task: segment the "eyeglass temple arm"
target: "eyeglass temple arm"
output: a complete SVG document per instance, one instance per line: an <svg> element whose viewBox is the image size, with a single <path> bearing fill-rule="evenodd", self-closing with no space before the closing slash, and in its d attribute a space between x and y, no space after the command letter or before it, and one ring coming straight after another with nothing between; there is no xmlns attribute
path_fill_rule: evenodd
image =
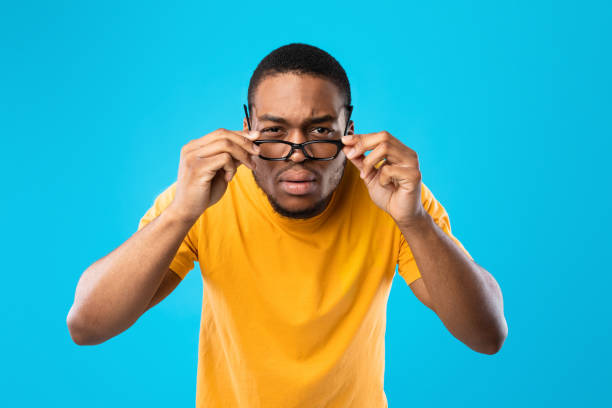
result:
<svg viewBox="0 0 612 408"><path fill-rule="evenodd" d="M348 127L350 120L351 115L353 110L353 105L348 105L347 107L348 111L348 115L346 123L344 135L347 135Z"/></svg>
<svg viewBox="0 0 612 408"><path fill-rule="evenodd" d="M251 129L251 126L250 119L248 111L246 104L243 104L244 111L246 116L248 128L250 132Z"/></svg>

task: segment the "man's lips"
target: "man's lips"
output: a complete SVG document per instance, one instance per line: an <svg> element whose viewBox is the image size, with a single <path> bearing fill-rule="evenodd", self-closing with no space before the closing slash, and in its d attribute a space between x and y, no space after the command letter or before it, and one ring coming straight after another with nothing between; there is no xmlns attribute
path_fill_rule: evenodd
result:
<svg viewBox="0 0 612 408"><path fill-rule="evenodd" d="M304 195L312 193L316 190L316 181L312 180L302 181L295 181L281 180L280 184L285 193L292 195Z"/></svg>
<svg viewBox="0 0 612 408"><path fill-rule="evenodd" d="M289 170L283 173L279 179L279 184L284 192L290 195L306 195L315 192L316 188L316 175L304 169L299 170Z"/></svg>
<svg viewBox="0 0 612 408"><path fill-rule="evenodd" d="M285 181L290 182L302 182L315 181L316 179L315 175L307 171L288 171L283 174L280 179L281 182Z"/></svg>

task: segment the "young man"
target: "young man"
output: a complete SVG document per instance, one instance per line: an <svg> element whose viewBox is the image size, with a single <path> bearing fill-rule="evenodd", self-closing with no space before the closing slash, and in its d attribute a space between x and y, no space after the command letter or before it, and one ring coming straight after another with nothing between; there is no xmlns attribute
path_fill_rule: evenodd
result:
<svg viewBox="0 0 612 408"><path fill-rule="evenodd" d="M316 47L295 43L278 48L262 60L251 77L248 96L249 109L241 130L218 129L182 147L177 181L160 194L140 221L137 232L118 248L89 267L82 275L68 319L69 330L76 344L98 344L128 329L144 312L168 295L199 261L203 280L203 297L196 393L197 407L387 407L383 386L386 305L396 266L417 297L438 315L450 332L472 349L489 355L498 352L507 334L501 291L493 276L474 262L471 256L452 234L447 212L421 180L417 154L388 132L354 135L350 89L345 71L333 57Z"/></svg>

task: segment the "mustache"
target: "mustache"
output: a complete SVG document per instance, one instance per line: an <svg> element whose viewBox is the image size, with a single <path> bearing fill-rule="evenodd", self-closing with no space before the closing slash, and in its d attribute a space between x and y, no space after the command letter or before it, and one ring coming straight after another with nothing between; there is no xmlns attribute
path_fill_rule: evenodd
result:
<svg viewBox="0 0 612 408"><path fill-rule="evenodd" d="M317 179L321 180L319 172L313 169L306 166L302 163L295 163L297 164L290 165L278 171L276 175L276 180L278 180L281 173L282 174L289 169L300 170L304 170L313 173Z"/></svg>

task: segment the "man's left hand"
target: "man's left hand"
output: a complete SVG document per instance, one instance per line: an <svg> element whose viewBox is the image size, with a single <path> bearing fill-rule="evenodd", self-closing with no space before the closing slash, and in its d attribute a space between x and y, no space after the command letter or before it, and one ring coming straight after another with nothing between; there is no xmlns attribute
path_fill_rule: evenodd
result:
<svg viewBox="0 0 612 408"><path fill-rule="evenodd" d="M374 133L346 135L342 137L342 141L345 145L342 150L356 167L360 170L361 176L369 191L370 197L376 205L385 211L394 219L398 226L408 228L418 223L429 216L421 202L421 173L419 169L418 157L415 151L405 145L399 140L386 131ZM364 152L371 151L366 157Z"/></svg>

